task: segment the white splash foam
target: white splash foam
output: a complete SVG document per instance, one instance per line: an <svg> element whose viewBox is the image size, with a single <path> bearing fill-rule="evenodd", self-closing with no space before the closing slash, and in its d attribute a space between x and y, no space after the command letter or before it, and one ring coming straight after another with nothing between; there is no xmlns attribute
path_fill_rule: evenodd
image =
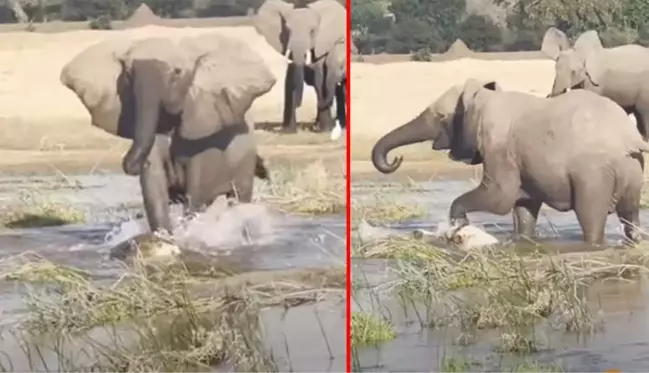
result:
<svg viewBox="0 0 649 373"><path fill-rule="evenodd" d="M225 199L218 199L205 211L190 218L183 218L179 206L171 210L173 229L173 239L180 245L220 251L224 254L239 246L250 245L265 245L274 242L278 236L277 226L281 221L280 216L273 216L265 206L258 204L236 204L230 207ZM106 235L104 242L110 247L115 246L138 235L149 232L148 224L145 218L128 220L122 223Z"/></svg>

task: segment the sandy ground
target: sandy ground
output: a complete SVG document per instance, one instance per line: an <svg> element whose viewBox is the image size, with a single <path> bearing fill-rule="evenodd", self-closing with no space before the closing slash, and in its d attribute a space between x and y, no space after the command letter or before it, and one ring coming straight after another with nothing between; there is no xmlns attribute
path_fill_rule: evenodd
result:
<svg viewBox="0 0 649 373"><path fill-rule="evenodd" d="M474 58L464 58L450 61L432 62L361 63L352 61L351 72L351 135L352 181L365 178L385 180L408 177L425 180L437 176L474 176L478 167L472 167L449 161L445 153L432 151L430 143L412 145L395 150L389 154L388 160L397 155L404 155L404 161L400 170L390 175L383 175L376 171L370 160L371 148L381 136L413 118L454 84L463 83L467 78L494 79L506 90L516 90L544 96L550 92L554 76L554 62L547 59L530 59L529 52L522 52L520 61L514 59L515 53L503 53L503 60L496 59L497 53L480 54Z"/></svg>
<svg viewBox="0 0 649 373"><path fill-rule="evenodd" d="M88 113L74 93L59 83L60 69L77 54L87 47L104 40L123 37L170 36L187 36L205 33L218 33L242 40L250 45L262 56L277 79L277 83L270 92L256 100L251 109L252 116L256 121L277 123L281 121L283 97L283 80L286 64L282 56L273 50L251 26L207 27L201 23L200 27L162 27L150 26L134 29L106 31L82 30L62 31L63 26L59 25L57 32L49 33L15 31L0 33L0 169L4 172L18 173L47 172L57 169L67 172L83 172L100 168L117 170L128 143L90 125ZM328 135L305 134L282 136L260 133L260 153L267 157L281 157L284 153L299 160L311 160L318 157L344 159L344 149L342 141L335 144L328 140ZM315 94L311 88L306 88L303 105L297 112L299 122L311 122L315 119L316 103ZM305 156L295 157L296 152Z"/></svg>

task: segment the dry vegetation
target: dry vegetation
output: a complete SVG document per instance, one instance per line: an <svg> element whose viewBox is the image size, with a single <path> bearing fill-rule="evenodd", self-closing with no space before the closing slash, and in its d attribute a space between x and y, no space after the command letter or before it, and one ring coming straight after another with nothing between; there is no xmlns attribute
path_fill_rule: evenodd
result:
<svg viewBox="0 0 649 373"><path fill-rule="evenodd" d="M224 364L238 371L278 371L273 358L265 346L259 318L263 309L272 306L293 307L334 295L340 297L344 296L345 268L308 269L238 274L220 269L195 273L189 265L161 266L146 265L141 261L112 284L99 285L84 271L55 264L29 253L16 257L7 258L0 262L0 278L26 285L29 314L10 328L25 343L24 348L35 368L44 363L39 357L55 354L57 365L40 368L49 371L207 371ZM6 359L2 359L4 369L12 369Z"/></svg>
<svg viewBox="0 0 649 373"><path fill-rule="evenodd" d="M649 257L646 245L634 248L611 248L598 252L558 254L550 248L539 245L525 248L524 253L512 246L488 250L478 250L465 253L433 247L419 240L396 238L373 243L369 246L354 248L353 256L357 258L389 258L398 260L393 269L397 279L378 288L366 288L363 273L354 273L354 291L369 291L377 304L375 308L363 311L376 314L389 321L389 316L381 310L381 300L387 296L399 300L405 309L415 310L416 321L424 328L455 330L457 343L468 345L488 331L496 331L499 338L494 346L494 353L532 354L547 347L537 332L538 325L549 325L553 328L562 329L567 333L590 333L598 330L602 322L587 301L590 287L602 280L624 280L642 277L649 273ZM377 334L379 327L375 325L376 330L363 333L369 335ZM383 323L382 328L389 328Z"/></svg>

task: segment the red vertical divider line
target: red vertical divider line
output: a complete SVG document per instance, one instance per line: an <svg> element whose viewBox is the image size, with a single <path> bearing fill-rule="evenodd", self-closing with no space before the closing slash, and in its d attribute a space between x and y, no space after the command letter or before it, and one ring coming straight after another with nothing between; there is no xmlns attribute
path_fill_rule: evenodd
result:
<svg viewBox="0 0 649 373"><path fill-rule="evenodd" d="M347 12L346 33L347 37L346 50L346 73L347 77L346 82L346 149L346 225L345 229L346 233L346 321L346 371L351 373L351 159L350 155L351 143L351 136L350 125L351 119L350 115L351 109L351 96L350 92L351 80L351 49L349 43L352 43L351 34L351 0L347 0L347 4L346 8Z"/></svg>

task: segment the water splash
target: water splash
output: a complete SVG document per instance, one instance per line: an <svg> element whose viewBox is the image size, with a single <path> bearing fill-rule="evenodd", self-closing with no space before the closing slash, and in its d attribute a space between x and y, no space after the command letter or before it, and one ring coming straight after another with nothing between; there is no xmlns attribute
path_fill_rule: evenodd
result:
<svg viewBox="0 0 649 373"><path fill-rule="evenodd" d="M190 217L183 217L181 206L172 206L171 213L173 228L172 238L180 245L205 250L218 250L220 254L227 254L236 247L252 245L269 245L279 238L280 231L279 226L284 218L276 214L272 214L266 206L259 204L237 204L231 205L224 199L219 199L203 212ZM121 223L105 236L104 242L111 248L134 237L149 232L149 227L145 218L132 218Z"/></svg>

